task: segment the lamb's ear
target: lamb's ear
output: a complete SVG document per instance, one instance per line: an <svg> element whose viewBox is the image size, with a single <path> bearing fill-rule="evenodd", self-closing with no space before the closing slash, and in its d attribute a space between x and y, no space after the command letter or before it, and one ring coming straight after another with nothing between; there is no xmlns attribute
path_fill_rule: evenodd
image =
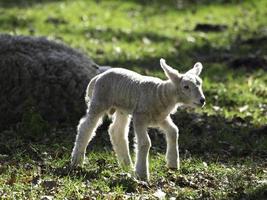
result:
<svg viewBox="0 0 267 200"><path fill-rule="evenodd" d="M187 73L195 74L195 75L199 76L201 73L203 67L201 63L199 62L197 62L192 69L190 69Z"/></svg>
<svg viewBox="0 0 267 200"><path fill-rule="evenodd" d="M160 64L162 68L165 73L166 76L171 80L175 82L176 81L180 79L180 75L179 72L168 65L166 63L165 59L161 58L160 60Z"/></svg>

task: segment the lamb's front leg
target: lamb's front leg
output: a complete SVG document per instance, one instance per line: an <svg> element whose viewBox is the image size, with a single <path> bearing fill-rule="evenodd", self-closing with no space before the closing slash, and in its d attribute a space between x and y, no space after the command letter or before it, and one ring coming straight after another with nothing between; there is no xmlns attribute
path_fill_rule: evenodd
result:
<svg viewBox="0 0 267 200"><path fill-rule="evenodd" d="M179 131L176 125L175 125L170 117L168 117L160 124L160 128L164 131L166 135L167 145L167 150L166 154L167 166L170 168L179 169L180 167L179 156L178 143Z"/></svg>
<svg viewBox="0 0 267 200"><path fill-rule="evenodd" d="M149 154L149 150L151 146L151 142L147 132L147 128L146 125L141 122L141 120L138 120L134 119L134 127L137 140L137 146L135 170L135 172L138 178L142 180L149 180L149 164L148 160Z"/></svg>

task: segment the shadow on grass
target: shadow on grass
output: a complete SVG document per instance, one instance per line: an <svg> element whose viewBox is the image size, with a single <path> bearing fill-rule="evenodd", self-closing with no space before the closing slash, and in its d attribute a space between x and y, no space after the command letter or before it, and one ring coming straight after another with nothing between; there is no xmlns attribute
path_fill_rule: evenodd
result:
<svg viewBox="0 0 267 200"><path fill-rule="evenodd" d="M235 200L239 200L243 199L250 200L266 200L267 194L267 186L266 184L264 185L259 186L255 188L253 189L255 190L253 190L247 194L239 194L241 195L233 199Z"/></svg>
<svg viewBox="0 0 267 200"><path fill-rule="evenodd" d="M167 52L163 55L157 55L152 53L141 58L128 59L124 58L113 60L106 60L104 64L116 67L123 67L128 68L137 67L144 71L147 70L160 70L159 63L160 57L164 57L168 61L175 66L181 67L182 70L186 69L185 65L189 66L198 61L209 64L214 63L224 64L228 66L230 70L243 70L243 72L251 72L260 69L267 70L267 61L266 57L267 47L266 45L267 35L254 35L248 38L241 40L237 38L233 40L231 46L221 47L216 47L209 41L203 41L200 43L193 44L186 41L181 40L178 38L167 37L159 35L143 32L145 33L138 33L124 34L118 33L119 39L129 42L140 40L145 37L149 39L153 42L171 43L175 50L173 53ZM257 48L259 43L262 43L261 48ZM179 45L175 46L176 41L179 41ZM103 38L110 38L107 36L103 36ZM111 34L117 35L115 32Z"/></svg>
<svg viewBox="0 0 267 200"><path fill-rule="evenodd" d="M169 9L176 9L183 10L195 8L197 6L208 6L212 4L221 5L225 5L234 4L232 5L238 4L242 4L242 3L247 0L199 0L201 1L193 0L164 0L166 1L156 0L149 1L143 0L129 0L127 1L142 5L143 6L147 6L151 7L152 6L156 8L160 8L160 7L164 6ZM19 1L15 0L0 0L0 6L5 8L18 7L29 7L33 6L37 4L42 4L62 1L63 3L63 0L22 0ZM95 2L100 3L105 1L107 0L95 0Z"/></svg>
<svg viewBox="0 0 267 200"><path fill-rule="evenodd" d="M14 8L12 7L24 8L31 7L37 4L44 4L46 3L59 2L64 0L18 0L20 1L16 0L0 0L0 7L7 8Z"/></svg>
<svg viewBox="0 0 267 200"><path fill-rule="evenodd" d="M198 114L185 111L179 111L173 117L174 123L178 125L180 133L179 142L180 146L181 156L198 156L215 157L219 160L226 160L232 158L244 158L250 156L252 159L263 158L267 156L267 139L266 135L267 126L256 127L251 123L249 119L238 117L231 119L226 119L221 116L202 114ZM49 152L60 158L66 150L70 153L74 142L76 131L72 126L71 128L54 130L44 135L30 136L28 132L25 136L23 133L14 131L4 131L0 133L0 154L11 156L15 156L20 150L24 151L23 155L28 155L28 157L34 160L41 160L42 155L42 151ZM104 123L99 128L95 137L89 145L88 152L95 149L106 150L112 150L111 145L107 131L110 121L104 119ZM165 153L166 145L164 135L154 129L150 129L149 132L153 145L152 152L158 152ZM130 145L133 149L133 141L134 133L131 125L130 132ZM42 150L37 150L39 145ZM57 152L53 152L56 148Z"/></svg>
<svg viewBox="0 0 267 200"><path fill-rule="evenodd" d="M143 32L129 32L119 29L115 30L110 28L96 29L90 28L86 28L84 31L84 33L87 37L92 38L90 37L106 41L110 41L113 39L119 40L127 42L132 42L141 41L145 38L147 38L153 42L173 42L176 40L173 38L162 35L156 34L157 33L147 31ZM74 30L68 30L72 32Z"/></svg>
<svg viewBox="0 0 267 200"><path fill-rule="evenodd" d="M244 3L245 1L250 2L246 0L164 0L166 1L156 0L149 1L143 0L129 0L127 1L132 2L141 5L145 7L152 7L157 8L159 9L155 9L155 13L152 14L161 13L162 13L162 11L167 9L183 10L192 10L192 12L195 12L197 7L202 6L219 5L223 6L224 5L235 5Z"/></svg>

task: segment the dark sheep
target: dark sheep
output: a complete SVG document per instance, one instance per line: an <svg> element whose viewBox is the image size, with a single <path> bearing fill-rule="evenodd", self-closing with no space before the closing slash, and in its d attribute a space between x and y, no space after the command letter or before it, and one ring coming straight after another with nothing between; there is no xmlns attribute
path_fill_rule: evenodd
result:
<svg viewBox="0 0 267 200"><path fill-rule="evenodd" d="M98 74L99 66L84 54L65 45L60 43L48 40L43 37L0 35L0 127L0 131L21 121L24 113L29 111L29 109L33 109L41 115L44 120L52 123L73 122L77 123L78 119L84 114L86 107L84 100L84 95L86 87L91 78Z"/></svg>

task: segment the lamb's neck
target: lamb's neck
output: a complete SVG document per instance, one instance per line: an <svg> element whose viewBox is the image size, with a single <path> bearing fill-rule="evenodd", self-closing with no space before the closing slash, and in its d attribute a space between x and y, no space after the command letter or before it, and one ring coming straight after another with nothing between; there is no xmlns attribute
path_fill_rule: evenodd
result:
<svg viewBox="0 0 267 200"><path fill-rule="evenodd" d="M177 104L177 92L175 86L170 80L166 80L161 83L159 87L159 97L162 104L167 108L167 107L171 109Z"/></svg>

